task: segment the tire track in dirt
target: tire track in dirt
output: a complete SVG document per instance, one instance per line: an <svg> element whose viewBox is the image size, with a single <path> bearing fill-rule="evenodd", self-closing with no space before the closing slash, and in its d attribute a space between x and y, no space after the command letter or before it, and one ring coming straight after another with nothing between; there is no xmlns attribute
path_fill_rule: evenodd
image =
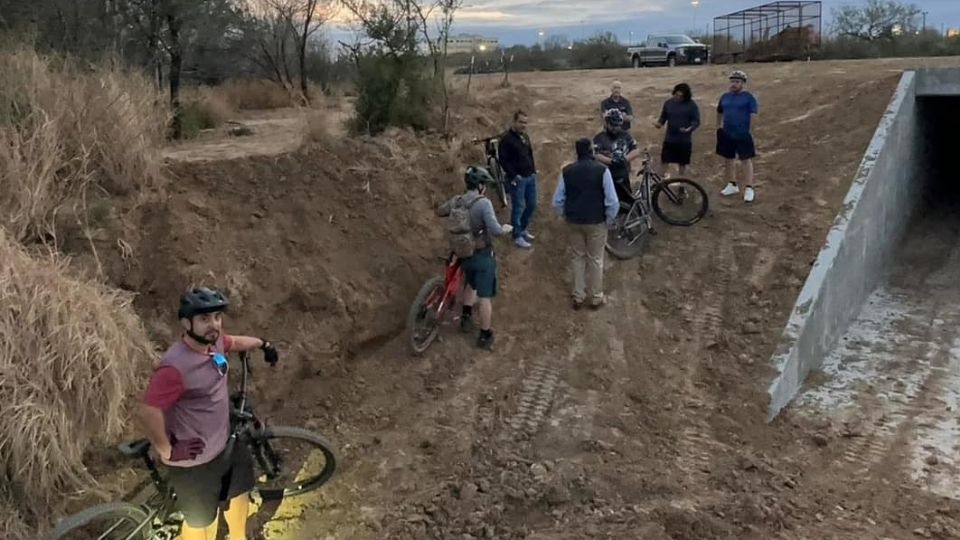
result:
<svg viewBox="0 0 960 540"><path fill-rule="evenodd" d="M700 289L699 278L703 271L712 271L716 279L714 286L707 289L701 297L701 307L694 314L692 322L693 338L689 346L692 352L688 357L700 359L688 369L683 382L686 405L704 412L714 409L710 399L698 385L702 372L703 362L708 361L711 353L707 350L716 345L720 339L724 323L724 313L733 275L737 273L737 262L729 234L722 233L717 242L718 248L711 256L703 259L706 263L696 271L688 272L684 277L682 291ZM719 444L711 433L712 429L704 414L692 414L686 416L686 424L680 431L677 464L694 482L706 479L715 450Z"/></svg>

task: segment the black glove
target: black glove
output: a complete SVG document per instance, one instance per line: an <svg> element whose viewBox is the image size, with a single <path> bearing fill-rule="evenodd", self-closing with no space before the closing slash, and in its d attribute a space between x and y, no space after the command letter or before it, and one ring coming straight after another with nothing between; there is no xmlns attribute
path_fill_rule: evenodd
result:
<svg viewBox="0 0 960 540"><path fill-rule="evenodd" d="M204 441L199 438L194 438L182 441L177 441L172 444L169 460L171 462L190 460L194 459L203 452L205 445Z"/></svg>
<svg viewBox="0 0 960 540"><path fill-rule="evenodd" d="M263 344L261 348L264 353L264 358L267 363L272 367L276 365L279 359L278 353L273 344L266 340L262 340Z"/></svg>

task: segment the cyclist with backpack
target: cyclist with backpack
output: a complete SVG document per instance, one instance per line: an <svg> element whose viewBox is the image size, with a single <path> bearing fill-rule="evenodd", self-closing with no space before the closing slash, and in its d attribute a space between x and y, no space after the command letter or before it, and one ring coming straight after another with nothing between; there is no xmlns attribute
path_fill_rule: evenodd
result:
<svg viewBox="0 0 960 540"><path fill-rule="evenodd" d="M246 540L246 524L249 511L249 494L255 485L253 459L245 445L231 438L227 353L262 349L267 362L274 366L278 360L277 351L269 341L254 337L227 335L222 330L222 315L230 303L222 293L205 287L188 290L181 298L178 315L184 331L183 336L165 352L151 377L140 408L140 419L146 435L164 467L168 480L175 490L178 508L184 515L181 538L185 540L215 540L219 507L227 502L224 516L232 540Z"/></svg>
<svg viewBox="0 0 960 540"><path fill-rule="evenodd" d="M497 291L497 268L492 243L493 238L511 234L513 226L499 223L491 201L484 195L487 186L495 184L495 180L485 168L476 166L467 167L464 177L466 192L443 203L437 210L438 216L448 218L448 232L451 251L460 259L466 282L463 300L463 310L460 324L462 332L469 333L474 330L473 307L477 306L480 326L477 347L491 349L494 339L492 329L492 301Z"/></svg>

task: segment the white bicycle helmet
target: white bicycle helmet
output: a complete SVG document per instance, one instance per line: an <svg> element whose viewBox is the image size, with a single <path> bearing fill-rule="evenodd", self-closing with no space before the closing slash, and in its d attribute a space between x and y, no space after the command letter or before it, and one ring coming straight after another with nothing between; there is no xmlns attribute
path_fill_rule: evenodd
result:
<svg viewBox="0 0 960 540"><path fill-rule="evenodd" d="M740 70L735 70L729 74L729 80L739 80L745 83L748 81L747 76L745 72Z"/></svg>

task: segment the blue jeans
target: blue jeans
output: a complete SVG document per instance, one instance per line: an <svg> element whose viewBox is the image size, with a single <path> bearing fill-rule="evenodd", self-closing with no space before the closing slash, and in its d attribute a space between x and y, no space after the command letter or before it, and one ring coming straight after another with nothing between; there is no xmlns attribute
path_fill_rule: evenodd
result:
<svg viewBox="0 0 960 540"><path fill-rule="evenodd" d="M527 177L521 177L516 186L510 191L511 203L511 224L513 227L512 235L515 239L521 237L522 233L526 231L532 219L537 203L537 190L536 186L537 176L534 174Z"/></svg>

